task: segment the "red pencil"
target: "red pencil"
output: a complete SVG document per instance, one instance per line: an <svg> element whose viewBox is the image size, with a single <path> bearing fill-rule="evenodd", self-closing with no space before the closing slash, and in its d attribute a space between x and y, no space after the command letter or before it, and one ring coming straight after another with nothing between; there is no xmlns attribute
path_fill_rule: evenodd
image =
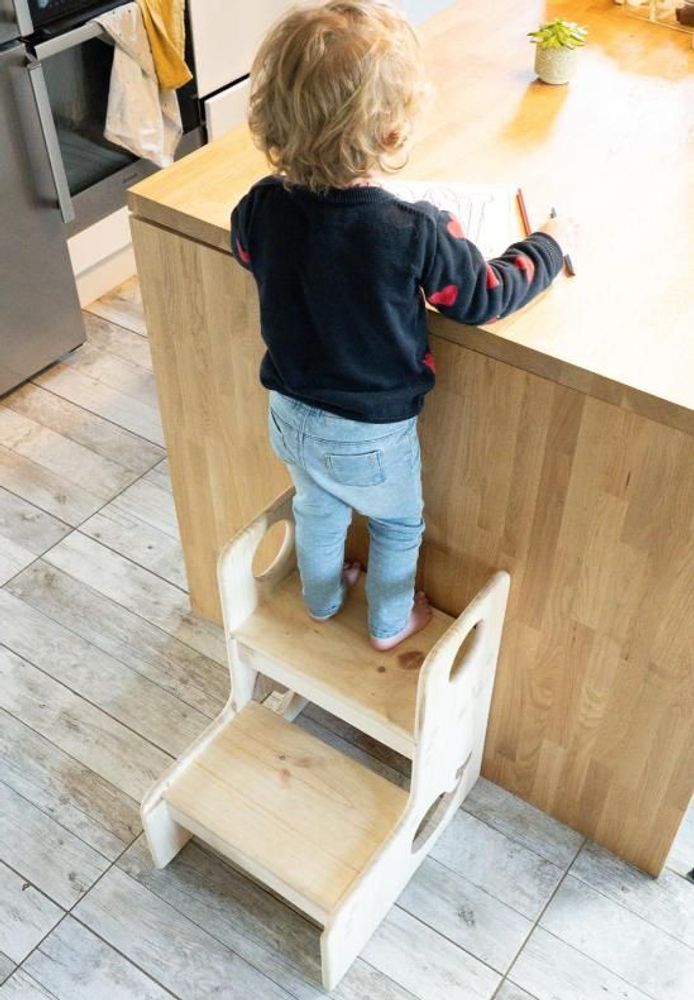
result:
<svg viewBox="0 0 694 1000"><path fill-rule="evenodd" d="M519 187L517 191L517 202L523 225L525 238L526 237L530 236L532 232L532 228L529 219L522 189Z"/></svg>

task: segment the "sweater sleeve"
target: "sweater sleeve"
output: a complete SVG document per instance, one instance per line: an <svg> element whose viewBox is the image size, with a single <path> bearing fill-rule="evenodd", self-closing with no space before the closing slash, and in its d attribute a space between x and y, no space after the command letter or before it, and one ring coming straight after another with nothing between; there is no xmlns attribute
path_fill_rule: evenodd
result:
<svg viewBox="0 0 694 1000"><path fill-rule="evenodd" d="M248 201L248 194L234 208L231 215L231 248L232 256L247 270L252 271L248 232L247 231Z"/></svg>
<svg viewBox="0 0 694 1000"><path fill-rule="evenodd" d="M428 216L431 222L422 286L427 301L445 315L459 322L475 325L490 323L524 306L551 283L563 267L563 255L558 243L548 234L536 232L526 239L514 243L499 257L486 262L476 245L465 237L458 221L452 213L434 209L428 204Z"/></svg>

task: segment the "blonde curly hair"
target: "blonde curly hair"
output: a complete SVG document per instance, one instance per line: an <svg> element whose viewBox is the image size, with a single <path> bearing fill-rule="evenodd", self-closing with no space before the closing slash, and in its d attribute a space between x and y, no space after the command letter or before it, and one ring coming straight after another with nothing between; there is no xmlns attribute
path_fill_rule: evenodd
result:
<svg viewBox="0 0 694 1000"><path fill-rule="evenodd" d="M248 122L255 141L274 168L289 183L301 185L315 191L345 187L376 170L393 171L392 155L403 149L427 88L418 41L406 19L389 3L378 0L333 0L292 10L268 33L252 65Z"/></svg>

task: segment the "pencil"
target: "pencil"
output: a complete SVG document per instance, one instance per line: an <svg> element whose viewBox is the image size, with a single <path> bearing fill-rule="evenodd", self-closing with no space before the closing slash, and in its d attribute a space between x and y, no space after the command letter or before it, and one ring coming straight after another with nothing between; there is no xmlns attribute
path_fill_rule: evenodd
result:
<svg viewBox="0 0 694 1000"><path fill-rule="evenodd" d="M575 276L576 273L572 261L570 254L566 253L563 255L564 263L564 269L567 276ZM550 217L555 218L558 216L556 210L553 206L550 211Z"/></svg>
<svg viewBox="0 0 694 1000"><path fill-rule="evenodd" d="M522 190L519 186L517 190L517 202L523 225L524 233L526 238L531 235L532 231Z"/></svg>

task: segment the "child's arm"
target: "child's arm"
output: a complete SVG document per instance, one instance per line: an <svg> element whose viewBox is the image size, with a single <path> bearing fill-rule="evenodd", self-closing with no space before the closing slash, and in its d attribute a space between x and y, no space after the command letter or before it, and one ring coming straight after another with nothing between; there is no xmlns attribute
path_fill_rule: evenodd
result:
<svg viewBox="0 0 694 1000"><path fill-rule="evenodd" d="M231 220L231 252L235 259L247 270L252 271L248 239L245 225L247 210L247 197L246 195L232 211Z"/></svg>
<svg viewBox="0 0 694 1000"><path fill-rule="evenodd" d="M473 325L488 323L505 316L522 307L548 286L563 267L563 254L557 241L546 233L538 232L512 245L499 257L486 262L476 246L463 235L458 222L451 213L434 210L429 206L430 229L426 268L421 282L427 301L452 319Z"/></svg>

